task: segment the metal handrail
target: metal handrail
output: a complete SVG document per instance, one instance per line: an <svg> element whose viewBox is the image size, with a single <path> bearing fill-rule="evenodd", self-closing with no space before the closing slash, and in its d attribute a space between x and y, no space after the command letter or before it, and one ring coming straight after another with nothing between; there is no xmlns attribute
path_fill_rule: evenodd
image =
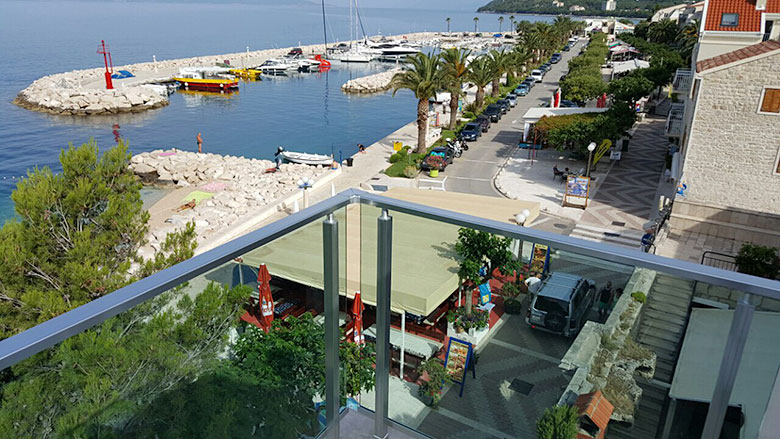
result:
<svg viewBox="0 0 780 439"><path fill-rule="evenodd" d="M547 244L553 248L621 264L651 269L690 280L696 280L780 300L780 282L693 263L659 256L635 250L519 226L386 197L354 189L350 189L308 208L249 233L211 250L115 291L0 342L0 370L8 367L164 292L174 287L319 219L350 204L361 203L445 223L489 232L521 240Z"/></svg>
<svg viewBox="0 0 780 439"><path fill-rule="evenodd" d="M701 260L701 264L704 265L715 267L726 270L737 271L737 267L736 258L734 255L727 254L711 251L705 251L702 255ZM714 261L721 264L713 265L707 261ZM722 257L722 259L711 257L711 255Z"/></svg>

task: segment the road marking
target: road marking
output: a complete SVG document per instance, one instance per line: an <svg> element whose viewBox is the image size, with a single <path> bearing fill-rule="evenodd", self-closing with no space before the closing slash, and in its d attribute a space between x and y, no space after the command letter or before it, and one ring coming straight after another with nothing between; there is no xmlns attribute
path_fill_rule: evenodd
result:
<svg viewBox="0 0 780 439"><path fill-rule="evenodd" d="M461 159L458 161L465 162L483 163L492 164L497 164L500 162L490 161L481 160L465 159Z"/></svg>
<svg viewBox="0 0 780 439"><path fill-rule="evenodd" d="M516 352L532 356L536 358L556 364L560 364L560 359L550 356L536 352L532 350L520 347L494 338L488 344L495 344L499 346L507 349L516 351Z"/></svg>
<svg viewBox="0 0 780 439"><path fill-rule="evenodd" d="M468 177L448 176L450 179L467 180L480 181L484 181L488 182L492 181L491 179L477 178Z"/></svg>

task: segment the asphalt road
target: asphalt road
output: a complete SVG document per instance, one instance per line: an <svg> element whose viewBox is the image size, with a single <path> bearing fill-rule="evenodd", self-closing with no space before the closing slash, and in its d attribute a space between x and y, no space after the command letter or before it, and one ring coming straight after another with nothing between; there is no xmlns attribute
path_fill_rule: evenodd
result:
<svg viewBox="0 0 780 439"><path fill-rule="evenodd" d="M485 196L504 197L494 186L494 177L517 145L522 136L523 124L522 116L531 108L539 107L543 103L549 103L552 95L557 88L559 78L568 71L568 61L577 55L585 40L580 40L569 52L562 52L562 61L552 65L552 69L545 76L543 82L536 84L527 96L518 98L517 105L504 115L500 121L492 124L488 132L483 134L477 141L469 142L469 150L453 163L446 168L447 181L445 186L447 191L475 194ZM574 226L571 220L543 215L536 222L541 228L561 234L568 234ZM541 227L543 223L549 227Z"/></svg>

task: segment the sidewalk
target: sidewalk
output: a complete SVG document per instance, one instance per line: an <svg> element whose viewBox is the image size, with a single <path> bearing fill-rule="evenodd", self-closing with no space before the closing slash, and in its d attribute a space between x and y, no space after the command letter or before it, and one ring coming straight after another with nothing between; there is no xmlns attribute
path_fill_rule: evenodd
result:
<svg viewBox="0 0 780 439"><path fill-rule="evenodd" d="M571 235L582 239L619 245L636 249L640 248L640 240L644 232L644 224L657 215L658 200L660 195L669 196L674 190L674 184L666 182L664 177L665 161L668 150L668 143L665 133L665 117L648 115L644 120L638 123L627 152L623 152L621 160L614 164ZM669 101L664 101L659 107L659 113L663 114L668 111Z"/></svg>

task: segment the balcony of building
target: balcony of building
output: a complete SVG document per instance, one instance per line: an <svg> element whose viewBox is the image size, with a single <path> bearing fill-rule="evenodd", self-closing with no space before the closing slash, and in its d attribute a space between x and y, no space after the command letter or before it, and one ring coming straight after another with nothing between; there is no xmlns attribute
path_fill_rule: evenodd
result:
<svg viewBox="0 0 780 439"><path fill-rule="evenodd" d="M682 95L686 95L690 92L692 85L693 79L693 75L691 69L677 69L673 82L673 92Z"/></svg>
<svg viewBox="0 0 780 439"><path fill-rule="evenodd" d="M777 313L763 312L780 298L780 282L533 229L534 211L521 226L513 212L496 211L488 201L465 213L462 208L352 190L343 193L118 290L0 342L0 369L5 372L0 427L18 437L37 437L40 430L64 436L159 437L388 437L393 438L536 437L536 422L548 407L573 404L589 422L581 432L597 437L607 424L632 438L696 431L699 437L716 438L724 425L753 438L780 395L773 396L780 359L778 343L765 344L780 331ZM487 288L461 289L456 244L464 228L508 238L503 244L510 260L519 260L520 273L484 270ZM364 328L375 386L347 399L340 375L346 365L339 343L360 324ZM527 267L577 280L567 295L535 300L509 286L527 274ZM457 382L446 385L437 408L429 407L425 392L417 393L427 376L418 365L440 358ZM461 332L449 321L448 313L470 302L484 325ZM704 290L730 298L720 309L691 311L695 291ZM600 307L594 293L610 282L615 294L611 307ZM28 405L31 394L51 393L53 402L41 408ZM139 328L179 325L157 340ZM266 282L272 299L261 306L257 291ZM543 313L540 322L526 323L529 307ZM268 320L274 320L269 329L292 337L267 339ZM139 344L141 356L129 356L126 342ZM214 318L188 319L195 312L213 312ZM357 290L365 309L354 314ZM592 403L603 397L612 403L595 409ZM632 374L612 364L633 363ZM272 280L259 274L265 266ZM81 382L82 373L95 378ZM238 308L223 307L228 300ZM50 381L56 388L40 387Z"/></svg>
<svg viewBox="0 0 780 439"><path fill-rule="evenodd" d="M666 128L666 135L670 137L681 137L684 131L684 125L685 103L672 103L667 117Z"/></svg>

